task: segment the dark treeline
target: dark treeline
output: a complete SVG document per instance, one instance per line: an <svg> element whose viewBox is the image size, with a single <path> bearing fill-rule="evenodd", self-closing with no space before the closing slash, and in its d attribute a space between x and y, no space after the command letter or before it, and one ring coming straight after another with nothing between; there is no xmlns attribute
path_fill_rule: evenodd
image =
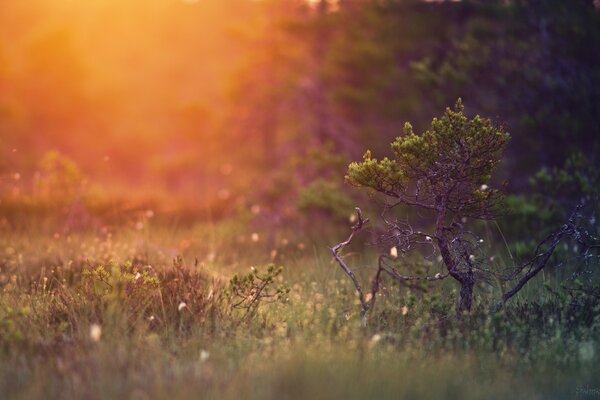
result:
<svg viewBox="0 0 600 400"><path fill-rule="evenodd" d="M600 14L591 1L490 1L428 2L404 1L364 1L342 2L337 12L327 12L327 2L321 2L321 6L310 19L294 18L281 28L289 38L278 43L271 42L273 55L267 68L260 68L261 73L267 74L270 83L261 89L271 94L254 103L257 110L251 114L263 119L265 142L270 142L274 131L286 135L286 124L303 124L302 134L316 141L331 140L357 158L364 147L387 152L387 143L401 132L405 121L414 121L417 130L424 128L437 112L462 97L468 113L490 116L512 133L505 173L517 191L524 189L531 175L543 167L561 166L573 152L583 152L590 162L597 163L600 126L600 55L596 50L600 42ZM290 40L301 42L310 48L308 60L301 64L287 58L286 49ZM260 86L260 74L245 77ZM290 85L290 80L294 82L293 90L280 90Z"/></svg>

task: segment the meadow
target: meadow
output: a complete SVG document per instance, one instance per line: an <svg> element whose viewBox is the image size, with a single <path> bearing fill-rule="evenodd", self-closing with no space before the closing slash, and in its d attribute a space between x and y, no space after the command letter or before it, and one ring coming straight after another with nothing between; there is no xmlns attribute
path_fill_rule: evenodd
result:
<svg viewBox="0 0 600 400"><path fill-rule="evenodd" d="M29 225L18 232L3 231L0 310L1 390L4 398L19 399L42 398L80 399L297 398L445 398L468 399L513 398L584 398L592 395L599 375L598 353L600 304L593 297L573 296L562 300L547 294L540 285L497 312L490 312L492 294L479 294L473 312L458 318L454 306L457 288L451 283L445 286L439 299L418 295L390 283L365 329L361 327L358 300L349 280L333 262L326 242L302 241L302 237L275 237L276 249L268 248L262 232L249 232L244 225L234 221L176 227L147 217L144 226L119 227L104 233L80 231L65 236ZM285 268L272 282L290 289L280 301L261 304L251 313L231 307L230 277L252 273L251 265L263 271L270 261ZM366 264L368 256L355 254L352 263Z"/></svg>

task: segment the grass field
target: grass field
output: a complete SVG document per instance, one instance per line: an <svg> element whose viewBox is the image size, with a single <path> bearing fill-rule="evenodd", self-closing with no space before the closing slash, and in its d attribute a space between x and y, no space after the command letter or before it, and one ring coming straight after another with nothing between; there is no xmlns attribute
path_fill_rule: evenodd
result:
<svg viewBox="0 0 600 400"><path fill-rule="evenodd" d="M489 399L583 398L597 396L599 377L600 302L579 296L561 300L545 295L543 289L533 290L495 314L489 311L494 295L479 291L475 311L458 319L454 307L457 288L449 281L439 298L411 293L392 285L386 288L366 328L361 327L358 303L351 284L331 259L327 244L244 230L241 225L227 222L177 228L165 223L147 221L144 226L59 235L40 227L28 226L16 231L4 231L0 237L0 394L7 399L55 398L60 399L242 399L414 399L418 398ZM271 284L291 289L279 302L261 304L252 312L232 307L230 277L251 273L250 266L262 267L271 261L285 268ZM366 264L367 257L349 256L356 265Z"/></svg>

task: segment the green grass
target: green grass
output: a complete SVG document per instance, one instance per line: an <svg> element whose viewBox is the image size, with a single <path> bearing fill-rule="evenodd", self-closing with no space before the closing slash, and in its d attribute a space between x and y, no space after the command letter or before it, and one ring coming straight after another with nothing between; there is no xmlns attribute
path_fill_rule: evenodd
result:
<svg viewBox="0 0 600 400"><path fill-rule="evenodd" d="M171 225L147 225L141 229L119 228L110 235L85 232L55 236L51 230L29 228L20 232L3 232L0 239L0 392L5 399L200 399L416 399L420 398L477 399L585 398L580 389L600 387L600 304L594 298L572 297L562 302L550 296L539 287L496 314L488 311L497 293L480 291L472 314L458 318L454 310L456 288L450 281L441 288L438 300L410 292L389 284L366 328L361 328L358 303L351 284L329 257L327 245L296 236L258 231L258 243L252 240L253 231L233 222L178 228ZM262 305L253 313L232 309L227 289L231 275L249 273L249 266L271 262L285 267L282 279L275 282L292 288L286 301ZM366 265L368 256L351 256L353 265ZM93 324L101 328L100 338L91 334ZM180 253L184 263L172 262Z"/></svg>

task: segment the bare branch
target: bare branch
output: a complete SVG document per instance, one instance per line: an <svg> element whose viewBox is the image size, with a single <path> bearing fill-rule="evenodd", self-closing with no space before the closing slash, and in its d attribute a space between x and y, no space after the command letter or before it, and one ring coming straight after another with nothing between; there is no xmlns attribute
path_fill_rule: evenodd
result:
<svg viewBox="0 0 600 400"><path fill-rule="evenodd" d="M349 276L358 292L363 314L366 314L369 308L369 303L365 298L365 294L359 281L354 273L346 264L339 254L343 248L351 244L356 234L358 234L369 220L368 218L364 219L360 208L356 207L355 209L357 214L358 220L357 224L352 227L351 233L347 240L338 244L331 248L333 256L344 272Z"/></svg>
<svg viewBox="0 0 600 400"><path fill-rule="evenodd" d="M551 234L539 243L536 248L533 257L526 263L517 270L513 277L515 277L527 268L527 272L522 276L514 287L502 296L502 303L506 303L511 298L517 294L528 282L547 266L550 259L561 241L568 239L573 239L584 246L586 250L582 253L586 262L589 249L595 248L597 244L590 244L586 243L584 238L586 232L578 226L578 220L581 216L579 212L582 207L580 203L572 213L567 223L562 226L558 231ZM543 251L544 246L548 247Z"/></svg>

